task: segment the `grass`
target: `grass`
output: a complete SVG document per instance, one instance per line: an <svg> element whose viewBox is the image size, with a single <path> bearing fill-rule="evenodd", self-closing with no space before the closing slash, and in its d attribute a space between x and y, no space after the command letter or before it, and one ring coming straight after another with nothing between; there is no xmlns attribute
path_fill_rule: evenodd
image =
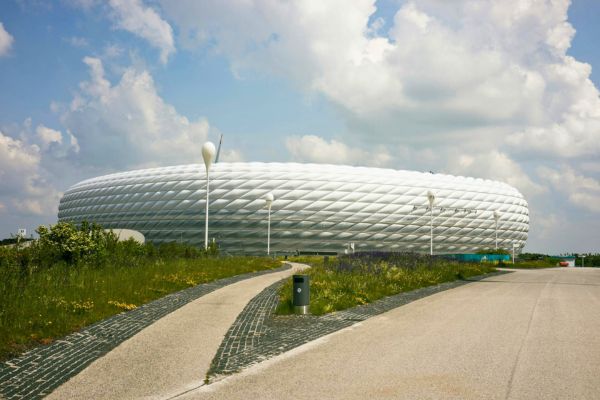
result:
<svg viewBox="0 0 600 400"><path fill-rule="evenodd" d="M92 265L71 265L64 263L57 263L48 268L29 268L25 270L17 266L3 266L0 271L0 360L13 357L38 344L45 344L95 322L121 312L134 309L138 306L176 291L199 284L230 276L261 270L279 267L281 262L267 258L249 257L213 258L190 258L140 257L133 263L119 263L100 266Z"/></svg>
<svg viewBox="0 0 600 400"><path fill-rule="evenodd" d="M470 277L495 271L494 265L485 263L461 263L440 258L407 253L367 253L350 256L331 257L326 264L323 257L290 258L290 260L309 264L313 267L305 272L310 276L310 310L313 315L320 315L353 307L358 305L370 303L384 297L423 287ZM277 308L277 314L292 314L292 280L288 279L279 291L280 301Z"/></svg>

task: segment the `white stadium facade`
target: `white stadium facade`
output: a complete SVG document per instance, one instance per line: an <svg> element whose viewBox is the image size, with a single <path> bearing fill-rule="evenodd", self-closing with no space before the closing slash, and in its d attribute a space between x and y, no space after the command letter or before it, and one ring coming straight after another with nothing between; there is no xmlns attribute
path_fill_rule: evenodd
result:
<svg viewBox="0 0 600 400"><path fill-rule="evenodd" d="M528 206L520 191L502 182L441 174L374 168L316 164L284 163L220 163L212 164L210 171L209 238L216 240L223 253L266 254L268 214L264 197L271 192L274 198L271 208L270 239L271 252L280 254L300 252L344 252L352 242L356 250L379 250L429 252L432 236L434 253L468 253L497 246L504 249L522 248L527 238L529 225ZM59 220L78 223L84 220L101 224L105 228L137 230L151 243L180 242L200 246L204 245L206 193L206 172L204 164L193 164L116 173L82 181L66 191L59 205Z"/></svg>

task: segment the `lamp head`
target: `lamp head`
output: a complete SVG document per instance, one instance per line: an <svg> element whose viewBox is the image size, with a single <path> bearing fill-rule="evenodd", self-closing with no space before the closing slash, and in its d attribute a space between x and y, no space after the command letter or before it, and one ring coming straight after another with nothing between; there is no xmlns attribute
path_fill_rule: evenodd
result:
<svg viewBox="0 0 600 400"><path fill-rule="evenodd" d="M266 201L267 205L269 207L274 200L274 195L270 192L264 196L264 200Z"/></svg>
<svg viewBox="0 0 600 400"><path fill-rule="evenodd" d="M493 215L495 220L497 221L500 217L500 213L498 211L494 211Z"/></svg>
<svg viewBox="0 0 600 400"><path fill-rule="evenodd" d="M212 163L213 159L215 155L216 151L214 144L212 142L208 141L209 142L205 142L202 148L202 154L206 168L207 173L208 172Z"/></svg>
<svg viewBox="0 0 600 400"><path fill-rule="evenodd" d="M435 200L435 196L432 191L428 191L427 194L427 196L430 206L433 206L433 204Z"/></svg>

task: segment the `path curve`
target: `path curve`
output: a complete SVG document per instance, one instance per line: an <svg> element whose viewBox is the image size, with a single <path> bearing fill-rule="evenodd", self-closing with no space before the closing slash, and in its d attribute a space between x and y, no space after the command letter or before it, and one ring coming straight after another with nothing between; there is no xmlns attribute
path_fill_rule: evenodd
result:
<svg viewBox="0 0 600 400"><path fill-rule="evenodd" d="M168 398L176 394L201 386L214 356L225 334L237 316L248 302L267 286L309 266L290 262L293 268L282 271L263 275L238 282L217 290L190 303L164 317L121 344L103 357L90 364L87 368L51 393L47 399L139 399Z"/></svg>

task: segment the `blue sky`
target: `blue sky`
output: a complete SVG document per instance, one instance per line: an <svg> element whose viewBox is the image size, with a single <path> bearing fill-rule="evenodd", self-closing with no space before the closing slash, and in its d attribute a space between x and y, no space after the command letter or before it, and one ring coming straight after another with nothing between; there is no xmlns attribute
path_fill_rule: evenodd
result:
<svg viewBox="0 0 600 400"><path fill-rule="evenodd" d="M600 102L597 89L600 85L600 51L598 47L600 3L596 1L457 1L452 4L433 0L330 2L253 2L112 0L10 1L0 2L0 237L24 226L31 230L40 224L55 222L57 204L62 192L81 179L124 169L198 162L202 141L224 135L224 159L233 160L323 162L435 171L503 180L517 187L527 198L531 211L530 237L526 250L547 252L600 251Z"/></svg>

